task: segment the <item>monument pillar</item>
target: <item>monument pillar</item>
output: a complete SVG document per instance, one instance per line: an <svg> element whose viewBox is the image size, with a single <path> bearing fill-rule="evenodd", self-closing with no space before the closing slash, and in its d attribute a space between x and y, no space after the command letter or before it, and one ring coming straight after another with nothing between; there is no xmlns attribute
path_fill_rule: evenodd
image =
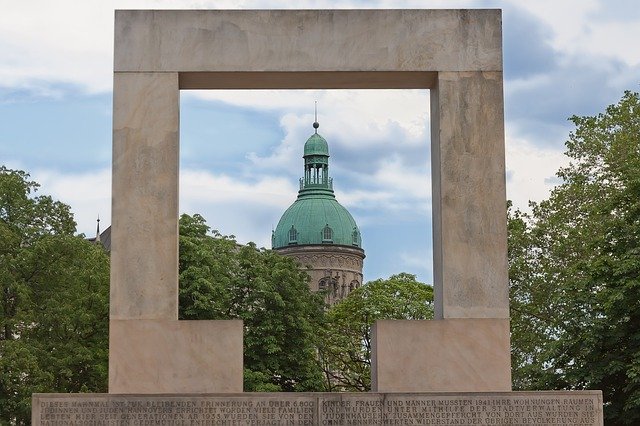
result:
<svg viewBox="0 0 640 426"><path fill-rule="evenodd" d="M436 85L431 91L432 208L433 227L435 318L509 318L504 130L502 72L439 72Z"/></svg>
<svg viewBox="0 0 640 426"><path fill-rule="evenodd" d="M129 320L178 320L178 174L179 154L178 137L179 115L178 73L116 73L114 78L113 148L111 285L110 296L110 317L112 321Z"/></svg>

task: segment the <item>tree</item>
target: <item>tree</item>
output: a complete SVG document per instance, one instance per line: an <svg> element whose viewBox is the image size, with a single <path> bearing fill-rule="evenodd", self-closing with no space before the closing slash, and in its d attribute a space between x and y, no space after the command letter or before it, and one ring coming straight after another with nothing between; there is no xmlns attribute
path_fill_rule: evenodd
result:
<svg viewBox="0 0 640 426"><path fill-rule="evenodd" d="M569 137L566 153L571 162L557 173L563 182L553 190L548 200L533 205L532 215L509 212L509 245L513 335L514 382L518 388L543 389L602 389L605 403L605 418L608 424L638 424L640 420L640 100L638 93L627 92L617 104L609 106L604 113L593 116L570 118L576 127Z"/></svg>
<svg viewBox="0 0 640 426"><path fill-rule="evenodd" d="M328 311L326 324L323 330L319 348L319 355L325 376L325 385L329 391L369 391L371 387L370 375L371 367L371 327L377 319L431 319L433 315L433 288L416 280L415 275L400 273L385 280L381 279L369 282L351 293Z"/></svg>
<svg viewBox="0 0 640 426"><path fill-rule="evenodd" d="M322 390L322 373L316 359L316 331L324 316L324 304L321 296L310 292L308 285L308 276L292 259L281 256L269 250L259 249L252 243L245 246L238 245L232 237L221 236L216 230L209 236L209 228L201 216L182 215L180 219L180 319L242 319L244 323L244 391L313 391Z"/></svg>
<svg viewBox="0 0 640 426"><path fill-rule="evenodd" d="M69 207L47 196L32 196L39 186L24 172L0 167L0 423L30 424L31 394L35 392L105 392L107 387L108 343L108 294L109 260L103 249L86 241L82 236L74 236L75 226Z"/></svg>
<svg viewBox="0 0 640 426"><path fill-rule="evenodd" d="M510 292L512 359L512 382L514 389L544 389L563 388L554 382L553 370L541 368L550 356L549 352L554 344L555 330L553 324L556 319L556 306L551 303L552 295L556 288L552 279L547 281L540 266L541 249L537 247L534 241L536 234L531 232L531 216L517 210L513 211L509 202L508 207L508 249Z"/></svg>

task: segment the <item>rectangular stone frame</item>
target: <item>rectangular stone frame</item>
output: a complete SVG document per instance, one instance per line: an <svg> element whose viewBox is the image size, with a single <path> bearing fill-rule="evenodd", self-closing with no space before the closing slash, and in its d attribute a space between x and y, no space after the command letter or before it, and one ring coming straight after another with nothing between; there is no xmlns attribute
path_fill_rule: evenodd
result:
<svg viewBox="0 0 640 426"><path fill-rule="evenodd" d="M434 280L436 320L430 323L376 325L373 346L374 391L412 392L429 390L510 391L503 109L501 11L500 10L387 10L115 11L112 234L109 393L137 393L242 392L242 325L240 321L178 322L178 217L179 89L424 88L431 90ZM429 369L477 374L478 388L461 383L445 383ZM396 370L384 343L393 339L395 351L424 353L426 358L409 358L403 371ZM465 351L453 361L446 351L429 351L429 347L449 342L453 332ZM473 343L478 335L493 336L502 355L493 361L494 351L477 351Z"/></svg>

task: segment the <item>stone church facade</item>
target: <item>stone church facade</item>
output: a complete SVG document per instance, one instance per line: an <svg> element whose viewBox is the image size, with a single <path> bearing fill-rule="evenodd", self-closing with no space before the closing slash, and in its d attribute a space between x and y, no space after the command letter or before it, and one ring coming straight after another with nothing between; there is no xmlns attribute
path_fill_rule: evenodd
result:
<svg viewBox="0 0 640 426"><path fill-rule="evenodd" d="M350 213L336 200L333 188L333 181L329 174L329 151L327 141L316 132L320 124L314 122L315 133L304 144L304 177L300 179L300 188L296 201L285 211L272 235L272 248L283 255L289 256L297 260L309 272L311 291L324 291L327 304L333 305L363 284L363 263L365 253L361 246L361 236L359 228Z"/></svg>

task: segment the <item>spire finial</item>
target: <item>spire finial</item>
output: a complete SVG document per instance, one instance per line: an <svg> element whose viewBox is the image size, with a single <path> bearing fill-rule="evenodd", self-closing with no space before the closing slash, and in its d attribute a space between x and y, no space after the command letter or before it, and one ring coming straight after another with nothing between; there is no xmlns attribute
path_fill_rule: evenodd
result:
<svg viewBox="0 0 640 426"><path fill-rule="evenodd" d="M96 238L95 240L96 242L100 242L100 220L99 215L98 213L97 220Z"/></svg>
<svg viewBox="0 0 640 426"><path fill-rule="evenodd" d="M317 129L319 128L319 124L317 118L317 99L315 102L315 120L313 124L314 130L315 128L315 132L317 135Z"/></svg>

